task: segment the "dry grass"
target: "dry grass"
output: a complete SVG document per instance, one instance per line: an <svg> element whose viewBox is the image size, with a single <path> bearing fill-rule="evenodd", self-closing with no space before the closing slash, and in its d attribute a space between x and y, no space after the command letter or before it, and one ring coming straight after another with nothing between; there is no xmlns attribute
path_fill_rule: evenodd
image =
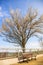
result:
<svg viewBox="0 0 43 65"><path fill-rule="evenodd" d="M39 57L39 58L36 59L38 60L32 60L27 62L29 63L25 62L14 64L11 65L43 65L43 57Z"/></svg>

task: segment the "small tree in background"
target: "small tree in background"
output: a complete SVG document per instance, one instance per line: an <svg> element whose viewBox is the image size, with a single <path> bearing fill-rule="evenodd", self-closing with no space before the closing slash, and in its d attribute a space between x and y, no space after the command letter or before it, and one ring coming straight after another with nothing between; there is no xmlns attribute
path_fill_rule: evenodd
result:
<svg viewBox="0 0 43 65"><path fill-rule="evenodd" d="M20 11L18 9L14 10L11 9L10 12L11 17L9 18L5 18L3 21L1 31L1 36L4 36L6 40L7 41L11 43L12 43L22 46L20 47L24 49L22 49L24 53L25 51L25 46L29 38L34 35L36 36L38 32L39 33L43 33L43 15L38 18L37 16L38 14L36 10L31 8L29 8L25 16L22 16Z"/></svg>
<svg viewBox="0 0 43 65"><path fill-rule="evenodd" d="M39 40L42 51L43 49L43 39L42 36Z"/></svg>

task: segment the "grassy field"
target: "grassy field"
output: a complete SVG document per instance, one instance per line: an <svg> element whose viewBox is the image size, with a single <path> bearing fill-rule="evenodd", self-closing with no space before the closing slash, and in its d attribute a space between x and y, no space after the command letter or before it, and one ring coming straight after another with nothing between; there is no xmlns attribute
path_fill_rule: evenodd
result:
<svg viewBox="0 0 43 65"><path fill-rule="evenodd" d="M29 63L25 62L14 64L11 65L43 65L43 57L38 57L37 60L32 60L27 62Z"/></svg>

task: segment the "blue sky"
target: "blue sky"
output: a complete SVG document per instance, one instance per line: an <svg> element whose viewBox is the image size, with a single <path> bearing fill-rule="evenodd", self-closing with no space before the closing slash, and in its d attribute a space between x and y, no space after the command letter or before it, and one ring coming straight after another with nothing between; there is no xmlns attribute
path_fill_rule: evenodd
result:
<svg viewBox="0 0 43 65"><path fill-rule="evenodd" d="M14 9L19 8L21 11L23 16L24 14L25 16L27 9L30 7L34 7L32 8L38 9L38 15L41 16L39 15L43 14L43 0L0 0L0 28L2 24L2 19L6 17L10 17L9 13L9 9L12 8ZM38 39L35 37L30 38L32 39L28 39L30 40L26 43L29 45L26 45L26 47L31 48L39 48L40 46L39 42L38 44ZM0 47L14 47L12 44L7 42L3 41L1 37L0 38Z"/></svg>

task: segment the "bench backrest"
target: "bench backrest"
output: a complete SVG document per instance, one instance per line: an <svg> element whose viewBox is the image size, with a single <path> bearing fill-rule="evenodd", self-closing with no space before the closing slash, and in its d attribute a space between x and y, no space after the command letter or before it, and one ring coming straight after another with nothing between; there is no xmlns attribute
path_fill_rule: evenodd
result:
<svg viewBox="0 0 43 65"><path fill-rule="evenodd" d="M23 55L22 53L23 57L32 57L32 53L23 53Z"/></svg>

